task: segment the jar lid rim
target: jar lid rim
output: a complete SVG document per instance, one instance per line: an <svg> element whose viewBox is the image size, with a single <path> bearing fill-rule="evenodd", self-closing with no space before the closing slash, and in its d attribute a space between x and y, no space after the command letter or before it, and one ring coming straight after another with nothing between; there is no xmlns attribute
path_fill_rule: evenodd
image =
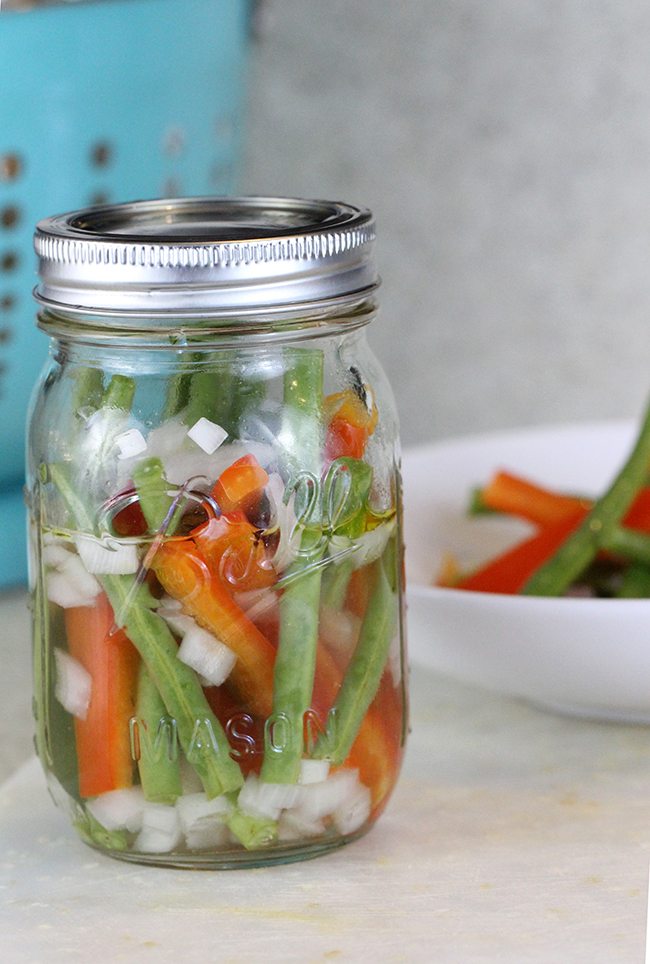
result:
<svg viewBox="0 0 650 964"><path fill-rule="evenodd" d="M118 205L105 205L46 218L37 224L34 243L38 257L40 281L35 293L40 303L64 305L75 311L159 312L169 309L177 313L245 309L259 304L269 308L341 297L376 286L377 274L373 254L375 235L374 219L370 210L343 202L274 197L196 197L137 201Z"/></svg>

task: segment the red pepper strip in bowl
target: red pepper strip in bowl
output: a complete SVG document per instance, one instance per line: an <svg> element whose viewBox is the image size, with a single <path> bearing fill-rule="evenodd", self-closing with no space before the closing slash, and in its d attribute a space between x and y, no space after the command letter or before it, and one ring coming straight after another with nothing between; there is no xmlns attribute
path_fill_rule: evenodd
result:
<svg viewBox="0 0 650 964"><path fill-rule="evenodd" d="M457 583L455 588L467 590L509 594L518 594L536 570L551 558L558 549L583 520L587 513L586 509L578 509L574 514L543 528L538 532L499 555Z"/></svg>

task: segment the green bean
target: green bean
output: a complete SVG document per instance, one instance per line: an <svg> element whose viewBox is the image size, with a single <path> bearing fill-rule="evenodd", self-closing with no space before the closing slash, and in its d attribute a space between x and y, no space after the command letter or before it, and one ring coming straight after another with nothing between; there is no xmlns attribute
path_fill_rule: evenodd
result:
<svg viewBox="0 0 650 964"><path fill-rule="evenodd" d="M341 457L333 462L326 476L323 495L326 506L326 514L335 535L344 535L352 540L363 534L366 528L367 503L372 484L373 475L371 467L361 460L345 457ZM321 604L335 610L343 608L350 579L355 567L355 561L352 555L340 561L330 563L323 577L321 596Z"/></svg>
<svg viewBox="0 0 650 964"><path fill-rule="evenodd" d="M116 617L122 612L121 626L144 660L152 680L161 695L168 713L176 720L180 742L186 757L199 776L209 797L238 789L244 783L239 767L230 756L230 747L222 726L210 709L201 686L193 670L179 660L177 643L163 619L151 610L131 601L133 580L127 576L104 576L102 582Z"/></svg>
<svg viewBox="0 0 650 964"><path fill-rule="evenodd" d="M128 840L127 833L123 830L108 830L95 818L91 815L89 811L80 809L77 813L73 824L82 839L91 846L98 846L105 850L124 851L128 849Z"/></svg>
<svg viewBox="0 0 650 964"><path fill-rule="evenodd" d="M528 581L522 591L525 595L561 596L591 562L599 550L616 529L646 479L650 465L650 410L649 406L633 449L626 462L605 494L597 500L579 527L572 533L549 561L540 567Z"/></svg>
<svg viewBox="0 0 650 964"><path fill-rule="evenodd" d="M326 757L335 765L341 765L347 757L369 707L377 692L382 674L385 668L391 643L395 630L397 611L397 598L390 586L383 559L375 563L375 583L363 621L358 642L331 712L332 728L318 739L314 752L315 757Z"/></svg>
<svg viewBox="0 0 650 964"><path fill-rule="evenodd" d="M177 721L179 740L188 760L199 776L209 797L237 789L243 782L241 771L229 754L230 750L227 738L220 723L211 710L195 673L177 658L178 649L175 639L164 621L142 602L148 598L146 586L138 586L133 577L105 575L98 578L110 601L117 622L140 653L169 713ZM89 514L73 488L63 466L53 464L49 469L50 479L55 483L73 518L75 527L90 532L94 531Z"/></svg>
<svg viewBox="0 0 650 964"><path fill-rule="evenodd" d="M645 598L650 597L650 567L641 563L632 563L626 570L623 576L623 580L619 590L616 594L616 598Z"/></svg>
<svg viewBox="0 0 650 964"><path fill-rule="evenodd" d="M280 600L280 629L274 676L273 719L285 723L284 739L276 745L268 732L261 774L261 780L277 783L294 783L298 779L303 749L303 717L311 702L317 653L321 575L320 561L324 550L321 533L306 530L302 536L300 553L287 572L287 584ZM323 355L319 350L303 349L286 349L284 433L293 470L306 471L317 485L320 474L321 407L323 374Z"/></svg>
<svg viewBox="0 0 650 964"><path fill-rule="evenodd" d="M174 535L184 511L184 505L181 499L169 519L167 517L175 500L169 493L170 486L165 477L162 461L157 456L142 460L137 464L133 471L133 481L138 495L141 508L150 532L157 533L161 532L165 535Z"/></svg>
<svg viewBox="0 0 650 964"><path fill-rule="evenodd" d="M203 417L222 426L225 430L230 431L230 414L232 398L233 378L229 363L219 355L213 355L214 363L209 369L201 368L192 372L189 387L189 396L187 406L183 413L183 421L190 427Z"/></svg>
<svg viewBox="0 0 650 964"><path fill-rule="evenodd" d="M312 556L304 555L289 568L287 575L298 577L288 581L279 602L280 630L274 673L273 719L284 724L281 737L276 746L272 732L267 732L265 752L261 773L262 780L274 783L295 783L299 776L304 743L303 720L311 701L315 671L318 636L321 569L315 565L322 555L322 548L317 547Z"/></svg>
<svg viewBox="0 0 650 964"><path fill-rule="evenodd" d="M321 605L334 610L339 610L343 608L345 601L350 580L355 567L353 558L349 557L336 564L331 563L324 574L322 580Z"/></svg>
<svg viewBox="0 0 650 964"><path fill-rule="evenodd" d="M75 385L73 395L73 409L76 415L82 412L86 417L98 409L101 404L104 392L103 383L103 372L99 369L91 367L81 367L75 373Z"/></svg>
<svg viewBox="0 0 650 964"><path fill-rule="evenodd" d="M130 412L135 394L135 382L133 378L117 374L114 374L110 380L103 397L101 407L105 409L116 409L126 413Z"/></svg>
<svg viewBox="0 0 650 964"><path fill-rule="evenodd" d="M264 817L251 815L235 808L228 817L227 824L230 830L246 849L253 850L268 846L277 839L277 821Z"/></svg>
<svg viewBox="0 0 650 964"><path fill-rule="evenodd" d="M175 741L175 730L165 728L170 722L166 714L166 707L158 690L154 684L146 665L142 662L139 669L136 706L136 719L138 739L137 761L140 780L145 799L155 802L173 804L182 791L179 756Z"/></svg>
<svg viewBox="0 0 650 964"><path fill-rule="evenodd" d="M624 557L628 560L650 565L650 535L621 526L617 526L607 536L602 539L600 549L615 553Z"/></svg>

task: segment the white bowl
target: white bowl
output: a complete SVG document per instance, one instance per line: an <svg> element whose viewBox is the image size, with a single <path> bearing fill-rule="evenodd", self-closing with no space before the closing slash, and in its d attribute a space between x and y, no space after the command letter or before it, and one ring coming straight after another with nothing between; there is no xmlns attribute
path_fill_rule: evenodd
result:
<svg viewBox="0 0 650 964"><path fill-rule="evenodd" d="M466 566L478 564L532 530L526 524L489 516L468 518L466 509L472 488L486 482L496 469L507 468L548 486L586 495L598 495L617 472L633 444L637 426L630 422L606 422L550 427L456 439L405 451L403 462L409 643L412 661L463 681L522 698L565 713L609 720L650 723L650 600L630 600L520 597L437 588L432 585L444 551L451 551Z"/></svg>

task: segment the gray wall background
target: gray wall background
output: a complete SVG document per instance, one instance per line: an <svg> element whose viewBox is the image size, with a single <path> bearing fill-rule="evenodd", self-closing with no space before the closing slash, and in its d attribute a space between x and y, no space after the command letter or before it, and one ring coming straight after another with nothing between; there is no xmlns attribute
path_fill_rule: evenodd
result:
<svg viewBox="0 0 650 964"><path fill-rule="evenodd" d="M371 331L371 342L393 381L406 444L458 434L538 423L640 415L650 386L648 317L650 308L650 6L639 0L404 0L267 0L262 36L253 53L249 136L242 191L335 197L371 206L378 217L383 314Z"/></svg>

